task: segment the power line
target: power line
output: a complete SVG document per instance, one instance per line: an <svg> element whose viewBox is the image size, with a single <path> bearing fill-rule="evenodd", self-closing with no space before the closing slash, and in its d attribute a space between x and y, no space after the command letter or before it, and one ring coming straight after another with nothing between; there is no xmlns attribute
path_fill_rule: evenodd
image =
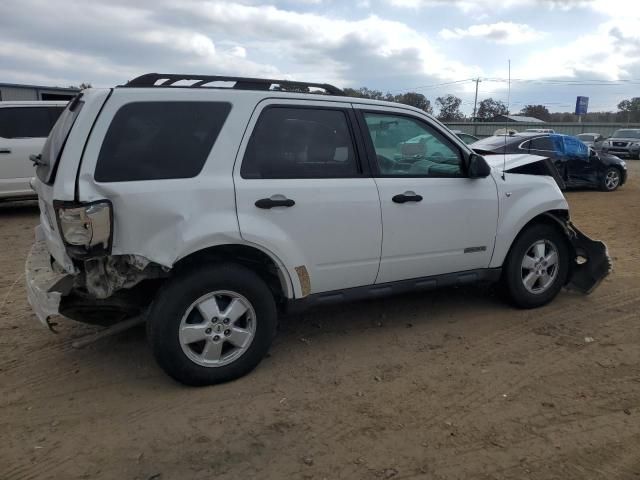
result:
<svg viewBox="0 0 640 480"><path fill-rule="evenodd" d="M393 90L389 93L400 92L405 92L419 90L434 88L450 85L459 84L467 82L475 82L477 79L469 78L470 79L465 79L448 82L411 87L397 90Z"/></svg>

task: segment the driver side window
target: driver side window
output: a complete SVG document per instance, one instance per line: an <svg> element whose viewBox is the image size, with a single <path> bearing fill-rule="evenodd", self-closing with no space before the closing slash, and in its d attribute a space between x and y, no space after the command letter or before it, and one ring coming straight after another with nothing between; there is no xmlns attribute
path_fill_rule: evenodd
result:
<svg viewBox="0 0 640 480"><path fill-rule="evenodd" d="M375 150L378 168L381 175L386 176L452 177L463 177L462 159L459 150L437 131L423 123L401 115L370 113L364 113L366 124Z"/></svg>

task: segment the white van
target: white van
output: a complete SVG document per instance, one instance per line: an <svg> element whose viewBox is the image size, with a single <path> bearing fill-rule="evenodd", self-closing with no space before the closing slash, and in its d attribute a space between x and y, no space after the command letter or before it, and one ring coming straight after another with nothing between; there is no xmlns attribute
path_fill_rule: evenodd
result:
<svg viewBox="0 0 640 480"><path fill-rule="evenodd" d="M27 198L35 198L37 194L30 188L30 180L35 174L33 164L30 160L30 155L39 155L48 135L67 103L63 101L6 101L0 103L0 201Z"/></svg>

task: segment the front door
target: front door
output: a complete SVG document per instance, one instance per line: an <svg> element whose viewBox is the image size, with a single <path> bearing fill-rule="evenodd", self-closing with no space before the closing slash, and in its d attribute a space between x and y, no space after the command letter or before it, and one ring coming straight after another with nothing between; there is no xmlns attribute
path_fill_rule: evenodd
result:
<svg viewBox="0 0 640 480"><path fill-rule="evenodd" d="M387 108L364 107L360 112L360 123L365 132L382 209L383 239L380 269L377 279L379 283L457 272L488 267L493 252L498 216L497 185L492 177L477 179L467 179L462 147L448 134L428 119L400 109L394 112Z"/></svg>
<svg viewBox="0 0 640 480"><path fill-rule="evenodd" d="M241 235L246 241L262 246L299 271L303 267L309 275L310 293L315 293L373 284L378 270L382 237L380 206L376 184L370 175L354 128L353 112L349 103L272 100L260 103L253 117L239 153L234 174L238 217Z"/></svg>

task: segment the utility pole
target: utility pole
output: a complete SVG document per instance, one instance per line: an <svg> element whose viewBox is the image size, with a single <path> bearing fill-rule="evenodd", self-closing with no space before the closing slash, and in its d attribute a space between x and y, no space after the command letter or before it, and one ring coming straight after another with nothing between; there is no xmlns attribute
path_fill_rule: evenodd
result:
<svg viewBox="0 0 640 480"><path fill-rule="evenodd" d="M474 103L473 116L472 121L475 122L476 120L476 112L478 93L478 85L481 80L479 79L481 78L476 78L475 80L476 84L475 91L475 96Z"/></svg>

